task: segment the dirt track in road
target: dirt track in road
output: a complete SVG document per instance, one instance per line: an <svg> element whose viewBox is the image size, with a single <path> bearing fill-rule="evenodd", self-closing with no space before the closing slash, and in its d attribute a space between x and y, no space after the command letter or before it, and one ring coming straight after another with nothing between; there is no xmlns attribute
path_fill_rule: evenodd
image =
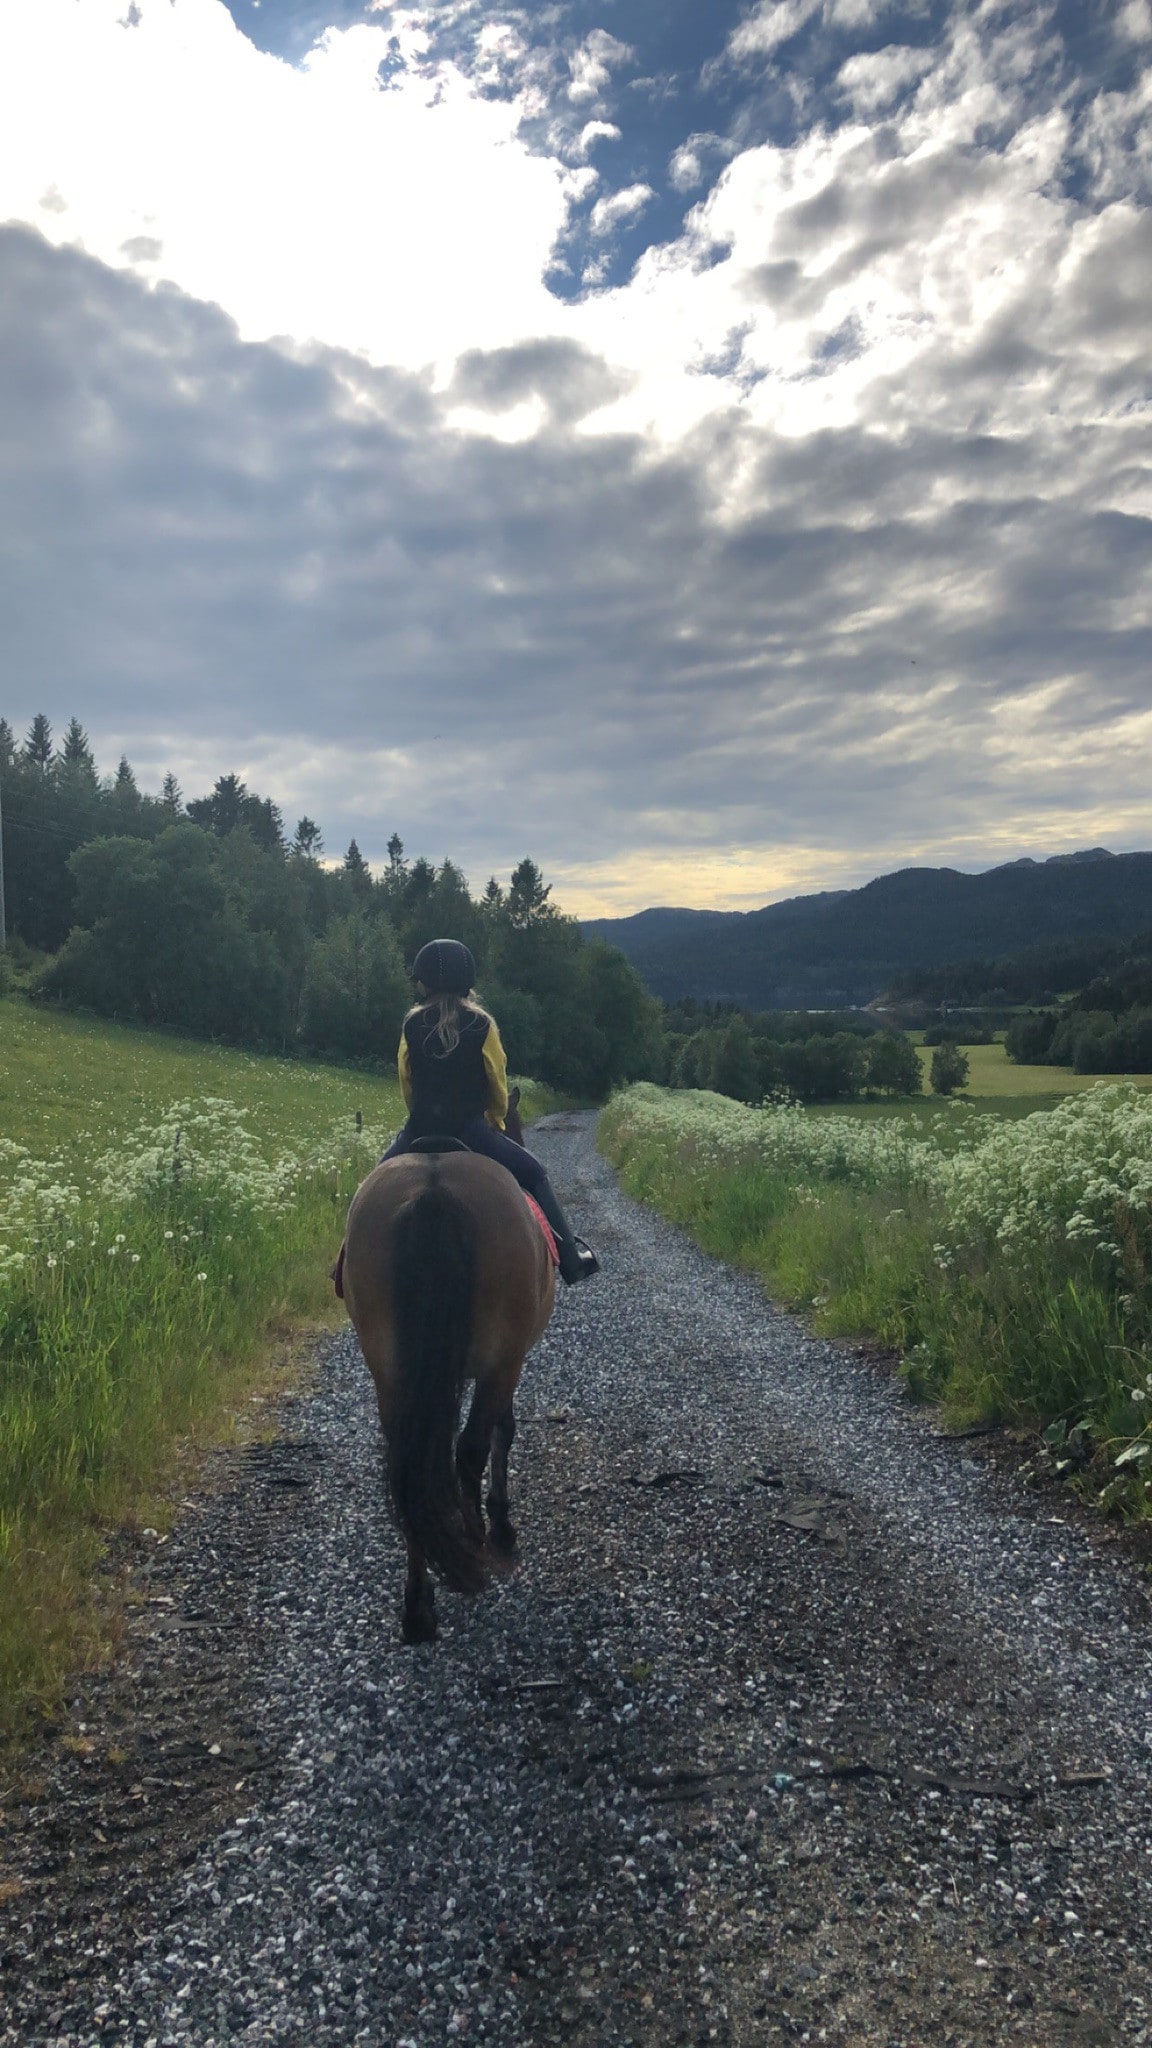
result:
<svg viewBox="0 0 1152 2048"><path fill-rule="evenodd" d="M124 1660L76 1699L66 1747L31 1764L0 1829L0 2040L7 2044L306 2044L574 2043L576 2048L823 2041L879 2048L1152 2043L1152 1619L1143 1580L1050 1500L1039 1507L848 1354L817 1340L616 1190L584 1119L560 1118L537 1141L605 1262L604 1277L567 1295L523 1385L512 1481L523 1563L478 1604L442 1599L443 1637L415 1653L397 1647L400 1550L383 1514L370 1390L349 1337L323 1346L316 1392L286 1407L283 1442L228 1461L165 1545L140 1540Z"/></svg>

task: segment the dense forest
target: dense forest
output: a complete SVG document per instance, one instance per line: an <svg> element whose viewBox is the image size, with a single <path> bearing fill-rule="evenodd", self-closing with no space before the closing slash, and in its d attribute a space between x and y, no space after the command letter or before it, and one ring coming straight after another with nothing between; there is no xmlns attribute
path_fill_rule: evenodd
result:
<svg viewBox="0 0 1152 2048"><path fill-rule="evenodd" d="M222 775L209 795L187 802L170 775L159 798L143 794L126 759L111 777L100 777L85 732L74 719L57 749L47 718L37 717L21 747L0 719L4 862L11 954L28 969L33 996L113 1017L259 1047L389 1062L412 990L405 968L426 939L445 933L462 938L477 956L482 994L498 1014L511 1064L568 1093L597 1099L619 1081L648 1075L659 1058L661 1012L619 950L584 938L576 922L559 912L535 863L525 858L503 886L493 879L477 901L456 865L407 858L399 837L391 838L385 872L374 878L354 840L338 864L324 864L322 831L305 816L289 838L277 806L232 775Z"/></svg>
<svg viewBox="0 0 1152 2048"><path fill-rule="evenodd" d="M776 1096L807 1102L852 1100L862 1095L903 1096L920 1094L923 1082L915 1047L905 1033L885 1028L864 1013L746 1013L724 1005L700 1006L689 998L665 1011L661 1067L655 1078L672 1087L705 1088L749 1103Z"/></svg>

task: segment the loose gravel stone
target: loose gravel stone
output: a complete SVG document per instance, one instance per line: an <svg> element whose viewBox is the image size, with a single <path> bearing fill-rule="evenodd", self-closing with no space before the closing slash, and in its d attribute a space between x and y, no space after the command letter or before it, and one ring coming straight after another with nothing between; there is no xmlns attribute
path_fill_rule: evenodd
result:
<svg viewBox="0 0 1152 2048"><path fill-rule="evenodd" d="M88 2048L88 2044L492 2044L504 2048L832 2042L879 2048L1151 2043L1152 1733L1148 1601L1132 1565L1103 1557L1074 1519L1037 1506L853 1357L767 1305L759 1291L622 1196L595 1150L592 1118L548 1118L533 1138L605 1264L602 1278L567 1293L522 1385L512 1487L523 1562L476 1604L441 1595L442 1637L415 1651L398 1644L401 1552L384 1509L371 1389L350 1333L325 1346L318 1390L288 1409L285 1440L240 1460L148 1563L148 1606L117 1675L81 1696L87 1734L10 1804L4 1847L4 2044Z"/></svg>

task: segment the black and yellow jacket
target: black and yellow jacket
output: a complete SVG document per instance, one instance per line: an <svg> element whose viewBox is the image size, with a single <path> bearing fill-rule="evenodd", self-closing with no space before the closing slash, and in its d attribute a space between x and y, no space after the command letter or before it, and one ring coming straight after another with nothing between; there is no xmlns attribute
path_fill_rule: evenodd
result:
<svg viewBox="0 0 1152 2048"><path fill-rule="evenodd" d="M404 1022L398 1056L399 1079L408 1111L408 1128L413 1138L438 1134L457 1135L478 1116L484 1116L493 1127L503 1131L508 1105L506 1057L495 1020L463 1003L459 1012L460 1039L451 1052L445 1052L435 1030L439 1006L430 1003L411 1012Z"/></svg>

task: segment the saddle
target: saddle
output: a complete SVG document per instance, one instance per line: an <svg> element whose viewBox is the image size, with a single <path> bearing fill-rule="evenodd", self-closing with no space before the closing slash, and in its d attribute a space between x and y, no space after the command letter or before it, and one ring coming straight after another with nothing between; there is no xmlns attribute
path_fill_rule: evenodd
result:
<svg viewBox="0 0 1152 2048"><path fill-rule="evenodd" d="M425 1154L468 1153L472 1149L458 1138L447 1135L431 1135L415 1139L407 1149L411 1152ZM559 1267L559 1251L554 1231L539 1204L527 1190L521 1189L521 1193L543 1235L549 1256L554 1267ZM337 1299L344 1299L343 1274L345 1249L342 1243L330 1274Z"/></svg>

